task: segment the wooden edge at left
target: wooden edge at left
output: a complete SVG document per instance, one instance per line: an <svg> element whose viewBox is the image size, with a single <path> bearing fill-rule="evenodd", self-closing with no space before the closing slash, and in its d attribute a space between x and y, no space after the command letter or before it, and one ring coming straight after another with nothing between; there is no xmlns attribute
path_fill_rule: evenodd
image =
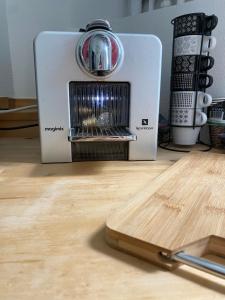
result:
<svg viewBox="0 0 225 300"><path fill-rule="evenodd" d="M124 234L112 229L106 223L105 232L105 238L107 242L110 246L119 250L143 259L171 271L177 268L181 264L176 262L162 256L161 253L163 253L170 256L178 252L183 251L191 255L201 257L205 255L210 253L209 245L211 244L211 236L202 239L194 242L179 249L166 249L135 238Z"/></svg>
<svg viewBox="0 0 225 300"><path fill-rule="evenodd" d="M143 259L167 269L170 270L176 269L179 265L179 263L171 261L170 261L162 256L161 253L165 251L169 254L173 254L168 252L168 251L164 249L136 239L117 232L111 229L106 225L105 230L105 239L108 244L112 247L119 250Z"/></svg>

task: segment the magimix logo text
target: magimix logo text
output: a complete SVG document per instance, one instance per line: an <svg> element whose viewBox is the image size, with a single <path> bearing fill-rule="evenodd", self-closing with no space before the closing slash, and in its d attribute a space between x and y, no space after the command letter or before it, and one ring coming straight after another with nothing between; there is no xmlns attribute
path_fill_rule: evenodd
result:
<svg viewBox="0 0 225 300"><path fill-rule="evenodd" d="M45 131L49 131L53 132L58 131L63 131L64 129L64 128L60 126L61 127L55 127L57 126L53 127L47 127L46 126Z"/></svg>

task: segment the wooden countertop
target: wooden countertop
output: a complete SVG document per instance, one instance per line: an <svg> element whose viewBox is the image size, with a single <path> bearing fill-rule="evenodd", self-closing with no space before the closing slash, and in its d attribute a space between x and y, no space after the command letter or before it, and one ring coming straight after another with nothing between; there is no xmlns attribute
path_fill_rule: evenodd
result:
<svg viewBox="0 0 225 300"><path fill-rule="evenodd" d="M174 299L224 299L225 291L225 282L221 279L212 276L183 266L171 273L149 263L113 249L106 244L104 238L104 223L110 211L131 197L175 162L183 154L160 150L157 162L93 162L43 165L39 163L39 140L25 139L0 139L0 180L1 184L0 193L0 299L9 300L37 300L107 299Z"/></svg>

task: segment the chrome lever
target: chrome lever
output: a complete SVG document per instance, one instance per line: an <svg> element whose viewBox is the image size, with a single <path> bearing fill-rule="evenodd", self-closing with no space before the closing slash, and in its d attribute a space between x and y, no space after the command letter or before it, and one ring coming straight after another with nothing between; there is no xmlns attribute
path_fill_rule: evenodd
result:
<svg viewBox="0 0 225 300"><path fill-rule="evenodd" d="M91 72L92 73L99 72L110 72L112 69L112 47L110 39L106 34L102 33L103 34L99 33L98 34L94 34L90 39L89 48L89 68Z"/></svg>
<svg viewBox="0 0 225 300"><path fill-rule="evenodd" d="M111 32L111 28L109 23L104 20L96 20L87 25L86 32L83 34L78 42L76 49L76 58L79 65L83 71L94 77L104 77L108 76L117 68L121 65L124 56L123 47L121 42L117 36Z"/></svg>

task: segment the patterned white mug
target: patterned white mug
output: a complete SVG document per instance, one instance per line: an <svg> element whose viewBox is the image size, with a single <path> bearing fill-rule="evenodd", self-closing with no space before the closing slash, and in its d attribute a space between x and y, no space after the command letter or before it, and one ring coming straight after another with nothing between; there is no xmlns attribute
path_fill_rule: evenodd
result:
<svg viewBox="0 0 225 300"><path fill-rule="evenodd" d="M192 35L185 35L187 36L182 36L174 39L174 56L189 55L207 55L207 53L213 50L216 46L216 38L213 36Z"/></svg>
<svg viewBox="0 0 225 300"><path fill-rule="evenodd" d="M212 96L206 93L198 91L199 92L193 91L180 91L176 92L173 92L172 95L172 100L171 104L172 108L192 108L192 109L196 107L197 108L202 108L210 106L212 102ZM195 105L196 98L197 97L197 102Z"/></svg>
<svg viewBox="0 0 225 300"><path fill-rule="evenodd" d="M199 109L180 108L172 108L171 110L171 114L170 121L172 126L179 126L184 127L193 126L203 126L207 121L207 115ZM194 118L195 120L195 125L194 122Z"/></svg>

